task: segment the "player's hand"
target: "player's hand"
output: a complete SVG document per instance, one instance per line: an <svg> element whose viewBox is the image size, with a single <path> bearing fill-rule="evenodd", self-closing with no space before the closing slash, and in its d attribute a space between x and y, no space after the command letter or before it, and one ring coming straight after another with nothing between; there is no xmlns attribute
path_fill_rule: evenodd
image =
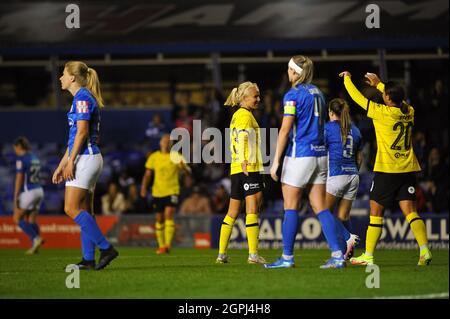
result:
<svg viewBox="0 0 450 319"><path fill-rule="evenodd" d="M55 171L52 177L52 182L55 184L61 183L64 179L63 180L62 170L59 166Z"/></svg>
<svg viewBox="0 0 450 319"><path fill-rule="evenodd" d="M74 179L74 170L75 172L74 166L74 162L70 160L69 160L63 171L63 179L67 181L70 181Z"/></svg>
<svg viewBox="0 0 450 319"><path fill-rule="evenodd" d="M270 170L270 174L271 176L274 181L278 181L279 177L278 179L277 172L279 165L278 163L274 162L271 167Z"/></svg>
<svg viewBox="0 0 450 319"><path fill-rule="evenodd" d="M351 73L347 71L344 71L340 73L339 76L339 77L343 77L347 76L351 77Z"/></svg>
<svg viewBox="0 0 450 319"><path fill-rule="evenodd" d="M13 216L21 216L21 212L18 206L16 207L17 206L13 207Z"/></svg>
<svg viewBox="0 0 450 319"><path fill-rule="evenodd" d="M242 170L245 175L248 176L249 174L247 168L248 163L249 162L245 161L241 163Z"/></svg>
<svg viewBox="0 0 450 319"><path fill-rule="evenodd" d="M140 193L141 198L146 198L147 194L147 191L145 189L141 188Z"/></svg>
<svg viewBox="0 0 450 319"><path fill-rule="evenodd" d="M371 73L367 72L365 75L366 80L367 78L366 83L368 84L375 87L381 82L379 78L376 73Z"/></svg>

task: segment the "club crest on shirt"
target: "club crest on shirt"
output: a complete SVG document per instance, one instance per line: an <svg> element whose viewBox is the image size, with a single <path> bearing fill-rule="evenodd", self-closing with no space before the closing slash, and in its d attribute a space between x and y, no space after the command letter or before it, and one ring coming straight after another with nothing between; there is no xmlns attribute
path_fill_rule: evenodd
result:
<svg viewBox="0 0 450 319"><path fill-rule="evenodd" d="M296 106L296 101L290 100L291 101L286 101L284 105L285 107L288 106Z"/></svg>
<svg viewBox="0 0 450 319"><path fill-rule="evenodd" d="M76 107L77 113L88 113L88 102L86 101L77 101L76 103Z"/></svg>

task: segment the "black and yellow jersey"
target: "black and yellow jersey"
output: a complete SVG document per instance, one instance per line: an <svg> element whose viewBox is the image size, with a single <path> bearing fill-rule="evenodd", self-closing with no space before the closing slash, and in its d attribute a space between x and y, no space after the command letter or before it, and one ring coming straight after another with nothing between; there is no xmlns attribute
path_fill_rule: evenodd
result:
<svg viewBox="0 0 450 319"><path fill-rule="evenodd" d="M344 76L344 84L351 98L360 106L367 111L367 116L373 120L376 135L377 145L377 151L374 169L375 172L395 173L403 173L420 171L421 169L414 152L412 145L412 131L414 124L414 108L408 105L408 111L405 115L398 107L392 107L374 102L365 98L352 82L350 76ZM378 91L384 92L384 84L380 82L377 86Z"/></svg>
<svg viewBox="0 0 450 319"><path fill-rule="evenodd" d="M187 162L179 152L162 153L161 151L156 151L149 156L145 164L145 169L150 169L154 171L154 181L152 187L152 197L165 197L171 195L177 195L180 193L179 176L181 169L180 161Z"/></svg>
<svg viewBox="0 0 450 319"><path fill-rule="evenodd" d="M258 172L263 171L262 159L260 147L261 146L260 135L260 129L258 124L251 111L241 107L233 115L230 125L230 129L231 165L231 175L241 173L242 171L241 163L247 161L248 163L247 168L248 172Z"/></svg>

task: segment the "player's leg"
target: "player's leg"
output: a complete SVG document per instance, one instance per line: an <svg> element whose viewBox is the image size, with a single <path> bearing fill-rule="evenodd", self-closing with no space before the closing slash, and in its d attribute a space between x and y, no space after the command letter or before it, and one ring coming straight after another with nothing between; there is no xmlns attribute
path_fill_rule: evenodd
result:
<svg viewBox="0 0 450 319"><path fill-rule="evenodd" d="M27 250L27 254L31 254L38 253L38 252L40 248L45 242L45 241L40 235L40 230L36 220L38 213L38 209L35 205L31 211L27 211L25 215L26 215L26 219L30 226L34 231L35 232L35 236L33 240L33 244L32 248L28 251Z"/></svg>
<svg viewBox="0 0 450 319"><path fill-rule="evenodd" d="M327 191L326 194L326 206L331 213L335 216L336 221L341 230L341 234L344 240L348 240L350 238L350 234L348 230L345 227L340 216L340 211L342 211L341 203L343 198L339 198L332 194ZM336 211L336 215L332 212ZM336 209L335 208L334 210L335 206L337 206Z"/></svg>
<svg viewBox="0 0 450 319"><path fill-rule="evenodd" d="M26 254L32 254L37 253L40 246L42 245L43 241L35 229L29 222L28 216L31 211L37 210L37 205L41 203L42 198L41 193L37 190L30 190L32 191L22 192L19 196L18 201L15 205L13 214L13 218L14 222L18 225L31 240L32 246L29 250L26 251Z"/></svg>
<svg viewBox="0 0 450 319"><path fill-rule="evenodd" d="M382 232L383 226L383 221L384 206L380 204L374 200L370 200L370 220L369 225L367 229L366 236L366 243L365 252L360 256L351 258L350 261L352 264L365 265L370 264L374 264L374 259L373 254Z"/></svg>
<svg viewBox="0 0 450 319"><path fill-rule="evenodd" d="M415 237L420 249L420 255L418 263L419 266L429 265L431 263L432 257L431 253L428 247L428 241L425 224L417 212L416 202L411 200L403 200L399 202L399 206L407 220Z"/></svg>
<svg viewBox="0 0 450 319"><path fill-rule="evenodd" d="M165 246L168 253L171 248L172 242L174 236L175 230L174 216L175 210L175 206L171 205L167 205L164 209L164 215L165 219L164 226L164 234Z"/></svg>
<svg viewBox="0 0 450 319"><path fill-rule="evenodd" d="M94 195L96 183L100 175L103 165L103 159L100 153L93 155L80 155L76 158L75 169L75 178L70 181L66 181L65 199L64 210L68 216L72 218L80 227L82 232L100 249L100 257L98 262L94 269L99 270L107 266L112 260L116 258L119 254L103 235L95 219L87 209L87 205L90 201L90 193Z"/></svg>
<svg viewBox="0 0 450 319"><path fill-rule="evenodd" d="M232 232L233 226L240 212L242 202L245 198L244 191L244 180L245 176L242 172L237 174L233 174L230 176L231 184L231 189L229 205L227 213L222 223L220 232L219 247L219 253L215 263L226 263L229 261L227 253L228 246L230 237Z"/></svg>
<svg viewBox="0 0 450 319"><path fill-rule="evenodd" d="M341 233L338 223L339 221L336 219L328 208L326 201L326 184L312 184L309 194L309 201L312 209L319 220L325 237L331 250L331 257L326 264L322 265L321 268L341 268L345 267L344 255L346 250L346 245Z"/></svg>
<svg viewBox="0 0 450 319"><path fill-rule="evenodd" d="M337 202L340 200L337 197L332 194L329 193L327 189L326 195L326 199L325 197L326 203L326 205L328 209L332 212L335 210L336 201Z"/></svg>
<svg viewBox="0 0 450 319"><path fill-rule="evenodd" d="M338 175L336 176L328 176L326 184L326 192L325 199L326 205L328 209L332 213L336 223L339 228L340 232L340 236L346 241L350 239L350 233L344 225L342 221L339 217L339 214L342 214L342 206L341 206L344 195L348 195L349 185L349 177L346 175ZM335 210L335 205L337 207ZM336 210L336 214L333 214L335 212Z"/></svg>
<svg viewBox="0 0 450 319"><path fill-rule="evenodd" d="M80 232L80 236L82 252L82 261L77 264L80 270L90 270L95 268L95 243L89 238L85 232ZM87 196L84 199L81 204L81 209L89 213L95 220L94 207L94 196L93 192L88 192Z"/></svg>
<svg viewBox="0 0 450 319"><path fill-rule="evenodd" d="M241 206L242 201L238 199L230 198L228 210L226 215L222 223L220 231L219 248L219 253L215 263L227 263L228 259L227 250L234 223L239 214Z"/></svg>
<svg viewBox="0 0 450 319"><path fill-rule="evenodd" d="M298 214L299 202L304 188L297 187L282 183L282 191L284 202L284 218L282 226L283 248L282 256L277 260L270 264L265 264L264 267L269 269L284 268L290 268L295 266L294 257L294 249L295 239L298 229Z"/></svg>
<svg viewBox="0 0 450 319"><path fill-rule="evenodd" d="M157 244L158 242L158 248L156 252L158 254L162 254L166 253L165 240L165 227L164 210L163 206L159 205L158 205L156 213L156 221L155 225Z"/></svg>
<svg viewBox="0 0 450 319"><path fill-rule="evenodd" d="M245 197L246 207L246 232L247 236L249 253L248 262L254 264L265 264L266 262L264 258L258 255L259 229L259 223L258 219L259 215L259 211L263 197L262 191L260 191L255 194L249 195Z"/></svg>
<svg viewBox="0 0 450 319"><path fill-rule="evenodd" d="M28 222L35 232L37 236L40 236L40 229L38 224L36 220L37 219L38 211L37 209L33 210L34 211L29 212L28 217Z"/></svg>
<svg viewBox="0 0 450 319"><path fill-rule="evenodd" d="M31 247L32 246L33 246L34 240L36 238L37 234L28 222L25 217L26 213L26 210L16 207L15 206L13 213L13 222L21 228L21 229L31 241ZM31 252L32 247L30 248L30 250L26 252L28 253L32 253Z"/></svg>
<svg viewBox="0 0 450 319"><path fill-rule="evenodd" d="M392 206L399 188L401 186L402 180L398 178L398 174L375 172L370 191L370 216L369 225L366 232L366 243L365 252L359 257L354 257L350 259L350 263L365 265L374 263L374 259L373 254L382 232L384 219L383 216L385 207L389 207Z"/></svg>
<svg viewBox="0 0 450 319"><path fill-rule="evenodd" d="M348 228L350 223L350 211L352 206L353 200L344 198L342 198L339 203L337 213L339 221L339 225L341 228L341 232L345 241L346 241L347 247L344 257L347 261L348 260L353 257L353 251L355 246L359 244L360 239L358 235L351 233ZM347 221L347 227L345 226L346 224Z"/></svg>
<svg viewBox="0 0 450 319"><path fill-rule="evenodd" d="M72 186L66 186L64 210L66 214L74 220L80 227L82 233L100 248L102 255L115 255L114 259L118 254L104 236L92 215L87 211L83 209L83 205L88 199L89 193L88 189L85 189ZM98 267L102 268L107 265L99 262ZM100 262L103 259L101 255Z"/></svg>

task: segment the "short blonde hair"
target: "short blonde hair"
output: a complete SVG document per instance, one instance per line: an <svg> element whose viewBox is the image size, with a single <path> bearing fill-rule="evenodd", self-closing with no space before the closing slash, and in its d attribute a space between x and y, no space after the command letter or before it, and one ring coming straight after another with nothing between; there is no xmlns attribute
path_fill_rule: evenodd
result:
<svg viewBox="0 0 450 319"><path fill-rule="evenodd" d="M311 59L305 56L301 55L297 55L292 57L293 61L301 68L302 68L302 71L298 80L293 83L292 82L292 87L294 87L298 85L298 84L307 83L307 84L312 82L314 69L313 63Z"/></svg>
<svg viewBox="0 0 450 319"><path fill-rule="evenodd" d="M258 92L259 90L258 85L255 83L249 81L241 83L238 87L233 88L233 89L224 104L224 105L229 106L237 106L239 105L246 94L247 90L252 87L255 87Z"/></svg>

